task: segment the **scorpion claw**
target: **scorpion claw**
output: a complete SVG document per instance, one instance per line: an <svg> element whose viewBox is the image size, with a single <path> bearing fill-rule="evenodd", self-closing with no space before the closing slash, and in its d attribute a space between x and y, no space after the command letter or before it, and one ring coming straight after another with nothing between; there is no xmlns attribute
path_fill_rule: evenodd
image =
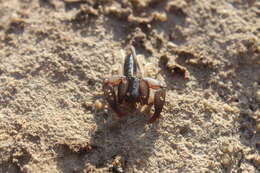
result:
<svg viewBox="0 0 260 173"><path fill-rule="evenodd" d="M149 119L148 123L152 123L159 117L164 105L165 101L166 92L165 89L161 89L155 92L154 101L154 105L155 111L153 116Z"/></svg>
<svg viewBox="0 0 260 173"><path fill-rule="evenodd" d="M108 84L104 84L103 87L104 94L107 101L112 109L116 112L119 117L122 117L124 114L120 109L117 104L116 95L112 85L107 83Z"/></svg>
<svg viewBox="0 0 260 173"><path fill-rule="evenodd" d="M128 87L128 83L127 79L124 78L124 80L123 78L119 84L118 89L118 102L120 105L123 101L127 91Z"/></svg>
<svg viewBox="0 0 260 173"><path fill-rule="evenodd" d="M140 80L140 96L141 104L148 104L149 96L150 92L148 83L144 80Z"/></svg>

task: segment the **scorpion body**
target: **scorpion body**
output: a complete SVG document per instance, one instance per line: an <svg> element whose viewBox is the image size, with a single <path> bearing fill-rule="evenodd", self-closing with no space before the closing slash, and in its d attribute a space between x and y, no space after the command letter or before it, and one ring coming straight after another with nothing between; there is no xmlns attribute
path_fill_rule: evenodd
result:
<svg viewBox="0 0 260 173"><path fill-rule="evenodd" d="M106 99L113 110L117 113L119 117L123 116L125 113L121 110L119 105L125 102L132 103L150 104L148 102L150 95L150 89L156 90L154 96L153 102L155 110L154 114L148 122L151 123L155 121L159 117L163 107L165 100L166 91L164 86L158 80L146 77L142 77L142 72L141 74L140 66L136 58L136 55L134 47L131 47L131 54L125 58L124 65L123 76L115 76L104 80L103 85L104 94ZM118 92L115 91L114 87L118 87Z"/></svg>

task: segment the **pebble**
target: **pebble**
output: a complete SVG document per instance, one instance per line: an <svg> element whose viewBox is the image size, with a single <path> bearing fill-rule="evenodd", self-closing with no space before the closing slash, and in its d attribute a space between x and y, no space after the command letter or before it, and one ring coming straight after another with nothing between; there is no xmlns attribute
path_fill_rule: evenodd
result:
<svg viewBox="0 0 260 173"><path fill-rule="evenodd" d="M222 163L224 167L229 167L231 165L232 161L230 157L230 155L229 157L226 153L225 155L223 155L221 159L221 163Z"/></svg>
<svg viewBox="0 0 260 173"><path fill-rule="evenodd" d="M260 156L259 155L255 157L255 161L258 166L260 166Z"/></svg>
<svg viewBox="0 0 260 173"><path fill-rule="evenodd" d="M104 105L100 100L96 100L95 103L95 110L98 111L104 109Z"/></svg>

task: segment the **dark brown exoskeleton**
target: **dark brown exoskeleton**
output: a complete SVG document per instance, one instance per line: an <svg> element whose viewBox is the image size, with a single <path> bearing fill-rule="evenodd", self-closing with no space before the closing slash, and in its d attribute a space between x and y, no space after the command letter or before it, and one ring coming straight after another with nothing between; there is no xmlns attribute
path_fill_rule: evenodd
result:
<svg viewBox="0 0 260 173"><path fill-rule="evenodd" d="M114 76L110 78L104 80L103 85L104 94L107 101L111 107L117 114L120 118L125 114L120 108L120 104L123 104L124 102L131 103L140 103L143 105L148 105L150 95L150 89L154 89L155 91L153 102L155 110L154 115L149 119L148 123L152 123L159 117L164 105L165 101L166 89L158 80L146 77L142 77L142 75L139 64L136 58L136 55L134 47L131 47L131 55L126 57L124 63L124 71L123 69L124 76ZM116 87L118 88L116 93Z"/></svg>

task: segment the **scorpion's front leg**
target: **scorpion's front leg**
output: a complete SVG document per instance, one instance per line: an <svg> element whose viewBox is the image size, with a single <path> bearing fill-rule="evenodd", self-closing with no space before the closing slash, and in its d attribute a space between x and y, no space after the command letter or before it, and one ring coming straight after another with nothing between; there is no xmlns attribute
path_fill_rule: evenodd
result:
<svg viewBox="0 0 260 173"><path fill-rule="evenodd" d="M154 105L155 111L153 116L149 119L148 123L152 123L159 117L165 103L166 90L164 86L160 83L160 81L150 78L144 78L144 79L148 84L150 86L148 87L156 90L154 97Z"/></svg>
<svg viewBox="0 0 260 173"><path fill-rule="evenodd" d="M112 109L116 112L119 117L122 117L124 114L120 108L119 106L119 102L118 102L114 88L114 87L119 86L119 90L121 90L122 91L117 94L120 95L119 100L122 100L122 95L125 95L122 92L123 89L124 90L123 84L126 83L121 81L125 81L125 78L121 76L116 76L108 79L105 79L103 83L103 89L105 97L105 98L109 104Z"/></svg>

